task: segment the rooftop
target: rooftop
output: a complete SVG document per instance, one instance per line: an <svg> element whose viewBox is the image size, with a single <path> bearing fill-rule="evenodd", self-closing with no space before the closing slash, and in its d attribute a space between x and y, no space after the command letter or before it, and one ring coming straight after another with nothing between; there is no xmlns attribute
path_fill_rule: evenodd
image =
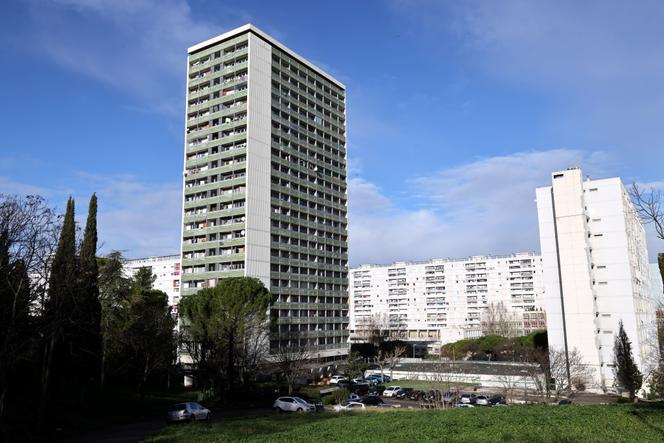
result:
<svg viewBox="0 0 664 443"><path fill-rule="evenodd" d="M251 32L258 36L267 42L294 57L310 68L316 71L341 88L345 90L345 85L341 82L329 74L300 55L296 53L252 24L246 24L239 27L197 44L188 48L188 53L192 54L223 41L230 39L236 36L247 32Z"/></svg>

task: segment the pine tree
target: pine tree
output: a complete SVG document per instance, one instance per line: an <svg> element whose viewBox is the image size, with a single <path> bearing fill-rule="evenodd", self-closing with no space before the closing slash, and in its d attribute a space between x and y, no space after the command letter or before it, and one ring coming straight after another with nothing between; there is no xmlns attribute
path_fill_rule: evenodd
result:
<svg viewBox="0 0 664 443"><path fill-rule="evenodd" d="M624 329L622 319L619 323L619 332L615 339L614 346L614 354L615 374L618 381L629 393L630 399L635 400L637 391L641 388L643 377L634 361L631 348L631 343Z"/></svg>
<svg viewBox="0 0 664 443"><path fill-rule="evenodd" d="M90 200L86 225L80 251L79 264L78 285L76 297L76 309L73 320L76 331L76 347L74 351L78 356L79 375L87 379L98 376L101 347L101 335L100 330L101 308L99 298L98 275L98 269L96 253L97 245L97 199L94 193Z"/></svg>
<svg viewBox="0 0 664 443"><path fill-rule="evenodd" d="M74 310L77 268L76 259L75 224L74 214L75 210L73 198L69 198L57 247L51 265L47 298L44 307L42 331L44 339L44 348L41 380L42 398L46 403L52 385L59 381L69 372L67 366L71 362L72 314Z"/></svg>

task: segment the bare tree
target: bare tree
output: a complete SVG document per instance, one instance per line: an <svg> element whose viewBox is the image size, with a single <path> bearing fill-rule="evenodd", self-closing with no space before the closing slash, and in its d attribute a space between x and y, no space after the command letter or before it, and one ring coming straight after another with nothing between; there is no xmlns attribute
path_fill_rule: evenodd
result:
<svg viewBox="0 0 664 443"><path fill-rule="evenodd" d="M389 320L386 314L377 313L357 321L356 335L357 334L356 338L372 344L377 347L388 337L390 328L389 325Z"/></svg>
<svg viewBox="0 0 664 443"><path fill-rule="evenodd" d="M406 346L400 345L396 345L392 350L386 351L380 351L379 361L382 361L381 368L381 375L383 371L383 365L387 366L390 370L390 378L393 378L393 371L398 363L402 356L406 354L407 350Z"/></svg>
<svg viewBox="0 0 664 443"><path fill-rule="evenodd" d="M556 398L565 393L569 393L574 389L583 390L591 380L594 370L585 363L580 352L575 348L568 352L568 363L566 358L564 349L549 348L549 365L551 378L555 381L554 391ZM567 374L567 366L569 363L569 380Z"/></svg>
<svg viewBox="0 0 664 443"><path fill-rule="evenodd" d="M496 335L504 337L511 337L515 335L516 329L514 326L514 319L502 301L495 303L490 303L487 307L482 316L481 326L483 335Z"/></svg>
<svg viewBox="0 0 664 443"><path fill-rule="evenodd" d="M658 238L664 240L664 211L662 207L662 198L661 191L652 186L647 190L645 190L635 183L633 183L629 192L632 201L635 207L637 213L642 222L646 224L653 224Z"/></svg>
<svg viewBox="0 0 664 443"><path fill-rule="evenodd" d="M279 375L284 378L288 386L288 393L291 395L296 381L307 373L307 366L311 362L313 355L307 339L302 337L303 334L298 330L294 330L292 326L296 327L299 325L289 325L289 331L285 334L280 334L281 342L279 347L270 350L271 359L279 372Z"/></svg>
<svg viewBox="0 0 664 443"><path fill-rule="evenodd" d="M49 207L43 198L36 196L17 197L0 195L0 418L3 414L4 402L10 385L9 380L17 369L19 361L32 358L30 342L40 339L38 334L45 332L36 322L44 304L50 264L50 258L56 247L59 229L59 218L53 209Z"/></svg>

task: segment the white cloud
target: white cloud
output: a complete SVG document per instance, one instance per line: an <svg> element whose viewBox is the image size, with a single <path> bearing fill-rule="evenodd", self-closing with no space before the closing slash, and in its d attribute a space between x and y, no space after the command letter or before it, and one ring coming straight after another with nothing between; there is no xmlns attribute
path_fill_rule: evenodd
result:
<svg viewBox="0 0 664 443"><path fill-rule="evenodd" d="M552 171L580 165L586 173L601 174L603 161L601 153L586 155L576 150L558 149L554 150L517 153L511 155L486 158L443 170L433 175L409 180L411 208L397 207L392 199L384 195L376 185L360 179L351 180L349 184L350 214L349 218L351 266L363 263L384 263L397 260L421 260L439 257L461 257L473 255L502 254L524 251L539 251L539 243L535 196L535 187L549 185Z"/></svg>
<svg viewBox="0 0 664 443"><path fill-rule="evenodd" d="M36 195L47 196L51 194L51 190L46 188L25 183L19 182L9 177L4 176L0 176L0 194L24 196L27 195Z"/></svg>
<svg viewBox="0 0 664 443"><path fill-rule="evenodd" d="M646 155L660 163L664 160L664 128L660 117L664 112L664 48L664 2L641 2L637 4L618 1L534 1L524 0L448 2L429 0L393 1L394 12L414 23L427 38L456 38L463 62L471 69L483 72L485 76L509 83L524 91L531 91L537 98L546 97L551 101L549 123L553 131L576 145L601 146L602 150L613 151L626 168L638 168L650 175L659 173L651 164L635 165Z"/></svg>
<svg viewBox="0 0 664 443"><path fill-rule="evenodd" d="M108 176L80 173L79 178L85 183L79 188L97 192L98 200L98 235L102 253L106 253L113 249L123 251L124 255L131 258L153 255L179 254L180 248L182 191L181 182L165 183L149 183L143 182L132 176ZM86 215L89 193L76 198L78 218L83 221Z"/></svg>
<svg viewBox="0 0 664 443"><path fill-rule="evenodd" d="M186 48L200 41L221 33L224 29L249 21L249 16L243 12L228 6L217 6L224 9L221 22L195 18L187 0L56 0L52 1L32 0L30 10L31 24L26 35L32 49L37 48L63 67L112 85L142 102L141 108L171 114L178 113L183 104L184 89L183 82L186 66Z"/></svg>

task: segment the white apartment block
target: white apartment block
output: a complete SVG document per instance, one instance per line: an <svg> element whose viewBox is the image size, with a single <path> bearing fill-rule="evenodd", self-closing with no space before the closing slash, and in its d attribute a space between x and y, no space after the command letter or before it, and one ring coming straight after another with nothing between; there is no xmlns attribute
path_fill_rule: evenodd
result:
<svg viewBox="0 0 664 443"><path fill-rule="evenodd" d="M141 267L148 267L156 277L153 288L165 292L168 296L168 303L172 308L176 309L180 299L180 286L181 264L180 255L169 255L167 256L156 256L136 259L126 260L124 264L125 274L129 277L133 276Z"/></svg>
<svg viewBox="0 0 664 443"><path fill-rule="evenodd" d="M365 265L352 269L350 273L350 325L351 341L362 341L368 323L379 321L387 324L390 335L409 341L425 343L434 351L442 344L482 335L489 306L497 307L501 302L509 319L512 335L522 335L545 327L545 319L540 302L543 293L541 258L531 253L520 253L502 257L477 256L464 259L436 259L425 262L400 262L389 265Z"/></svg>
<svg viewBox="0 0 664 443"><path fill-rule="evenodd" d="M620 319L632 343L634 358L644 374L658 358L656 342L655 315L652 295L645 233L620 179L583 180L581 169L570 169L552 173L552 186L536 189L544 279L544 305L547 316L549 348L571 352L576 348L586 364L590 365L594 373L590 388L611 387L614 383L614 342Z"/></svg>

